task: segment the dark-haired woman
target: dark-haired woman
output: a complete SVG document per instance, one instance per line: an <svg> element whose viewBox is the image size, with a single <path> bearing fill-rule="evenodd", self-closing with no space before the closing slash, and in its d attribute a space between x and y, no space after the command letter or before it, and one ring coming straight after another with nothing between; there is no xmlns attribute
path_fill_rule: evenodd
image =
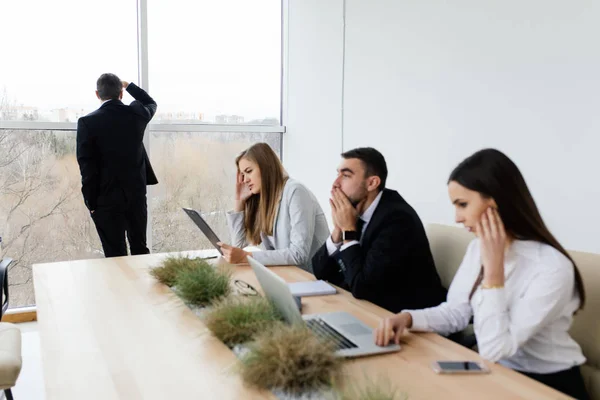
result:
<svg viewBox="0 0 600 400"><path fill-rule="evenodd" d="M569 335L573 314L585 304L585 295L582 280L578 270L572 259L549 231L544 223L522 175L517 167L505 154L493 149L487 149L477 152L459 164L451 174L448 183L448 192L456 213L456 220L478 236L471 242L449 289L447 301L436 307L420 310L406 310L381 322L374 335L377 345L385 345L391 341L398 342L405 328L417 331L433 331L446 335L463 330L472 318L480 355L486 359L504 365L578 399L588 399L579 367L585 360L580 347Z"/></svg>

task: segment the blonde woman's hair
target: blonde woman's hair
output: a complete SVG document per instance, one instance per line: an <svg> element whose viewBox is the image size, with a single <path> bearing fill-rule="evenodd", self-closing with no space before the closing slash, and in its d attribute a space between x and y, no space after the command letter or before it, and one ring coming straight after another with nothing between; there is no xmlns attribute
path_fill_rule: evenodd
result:
<svg viewBox="0 0 600 400"><path fill-rule="evenodd" d="M253 145L241 153L235 161L239 172L239 161L243 159L256 163L260 171L261 183L261 188L260 193L251 195L245 202L245 209L244 222L246 233L246 239L249 244L256 245L261 243L261 232L264 232L267 236L272 236L275 222L275 218L283 190L288 177L277 155L267 143L258 143Z"/></svg>

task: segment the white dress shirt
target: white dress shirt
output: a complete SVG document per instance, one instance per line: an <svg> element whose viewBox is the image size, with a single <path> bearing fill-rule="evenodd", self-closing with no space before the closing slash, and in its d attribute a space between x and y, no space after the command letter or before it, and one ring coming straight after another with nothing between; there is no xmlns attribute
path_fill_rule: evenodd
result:
<svg viewBox="0 0 600 400"><path fill-rule="evenodd" d="M361 232L361 241L363 235L366 230L370 220L372 217L380 201L382 196L383 190L379 192L379 193L369 207L364 212L359 218L363 220L364 223ZM351 246L356 245L361 243L356 240L351 241L343 245L342 246L342 242L334 243L330 235L326 242L327 249L330 256L334 254L338 250L342 251L346 249Z"/></svg>
<svg viewBox="0 0 600 400"><path fill-rule="evenodd" d="M469 295L481 269L480 242L476 238L469 245L465 256L450 286L446 302L436 307L422 310L406 310L413 318L412 331L434 331L445 335L459 331L468 326L470 318L474 315L474 328L480 355L486 359L520 371L545 374L566 370L586 362L580 347L568 334L574 314L580 303L575 284L574 266L570 260L551 246L533 241L513 241L505 255L505 288L487 289L478 288L469 303Z"/></svg>

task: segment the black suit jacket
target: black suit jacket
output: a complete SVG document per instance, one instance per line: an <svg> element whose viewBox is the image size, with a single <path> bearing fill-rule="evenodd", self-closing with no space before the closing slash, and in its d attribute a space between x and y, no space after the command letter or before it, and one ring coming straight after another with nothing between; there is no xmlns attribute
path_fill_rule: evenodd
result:
<svg viewBox="0 0 600 400"><path fill-rule="evenodd" d="M117 100L106 101L99 109L79 119L77 129L77 157L82 178L82 192L85 203L89 210L94 210L99 206L118 204L127 201L127 196L146 195L146 186L158 183L142 141L146 127L156 112L157 104L145 91L131 82L126 89L136 99L128 106Z"/></svg>
<svg viewBox="0 0 600 400"><path fill-rule="evenodd" d="M367 300L393 312L398 312L404 309L418 309L440 305L446 298L446 290L442 285L436 270L423 224L415 211L396 191L385 189L378 205L368 224L360 245L353 245L343 251L338 251L330 257L325 243L312 258L313 273L319 279L327 280L350 291L356 298Z"/></svg>

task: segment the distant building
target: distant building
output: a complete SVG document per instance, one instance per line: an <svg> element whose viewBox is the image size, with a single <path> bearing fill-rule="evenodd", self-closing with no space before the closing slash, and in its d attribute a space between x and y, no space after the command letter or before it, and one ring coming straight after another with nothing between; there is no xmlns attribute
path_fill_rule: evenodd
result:
<svg viewBox="0 0 600 400"><path fill-rule="evenodd" d="M0 119L5 120L17 120L34 121L39 119L39 111L37 107L21 105L13 105L3 108L0 112Z"/></svg>
<svg viewBox="0 0 600 400"><path fill-rule="evenodd" d="M51 122L76 122L79 118L88 114L86 110L82 109L60 108L51 110Z"/></svg>
<svg viewBox="0 0 600 400"><path fill-rule="evenodd" d="M178 111L168 111L164 112L159 112L153 117L153 122L164 121L195 122L204 121L204 113L200 112Z"/></svg>
<svg viewBox="0 0 600 400"><path fill-rule="evenodd" d="M217 115L215 118L215 123L218 124L240 124L244 123L244 118L243 116L233 115Z"/></svg>
<svg viewBox="0 0 600 400"><path fill-rule="evenodd" d="M248 122L249 125L279 125L279 119L277 118L265 118L263 119L255 119Z"/></svg>

